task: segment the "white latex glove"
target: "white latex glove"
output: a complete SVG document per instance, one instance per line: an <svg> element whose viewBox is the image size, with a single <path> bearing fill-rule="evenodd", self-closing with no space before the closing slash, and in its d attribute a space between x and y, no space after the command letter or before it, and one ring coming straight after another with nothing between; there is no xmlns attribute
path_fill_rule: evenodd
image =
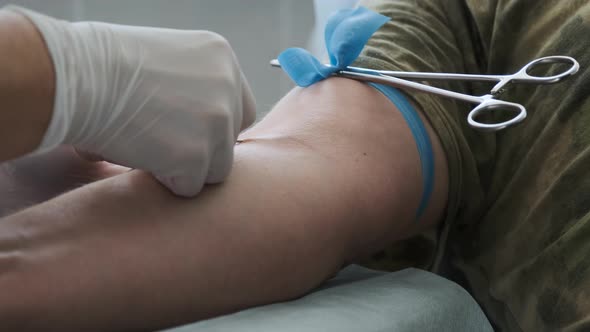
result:
<svg viewBox="0 0 590 332"><path fill-rule="evenodd" d="M7 7L27 16L37 27L44 38L54 63L56 78L56 87L53 117L38 152L50 150L61 144L73 145L78 149L92 153L117 164L149 171L162 183L178 195L193 196L201 190L204 183L221 182L229 173L232 165L234 144L240 131L252 124L255 119L255 104L252 94L230 46L223 37L208 31L191 31L127 26L93 22L72 23L59 20L17 7Z"/></svg>

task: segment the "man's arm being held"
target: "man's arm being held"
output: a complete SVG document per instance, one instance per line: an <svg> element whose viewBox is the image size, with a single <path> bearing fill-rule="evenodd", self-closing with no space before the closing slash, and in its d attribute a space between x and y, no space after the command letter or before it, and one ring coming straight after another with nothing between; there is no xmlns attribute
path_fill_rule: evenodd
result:
<svg viewBox="0 0 590 332"><path fill-rule="evenodd" d="M142 329L151 330L214 316L253 306L291 299L302 295L336 272L342 266L435 224L440 218L446 203L448 181L445 157L435 134L430 131L435 155L435 186L429 205L420 221L415 220L422 187L419 158L411 132L400 114L388 99L371 87L355 81L334 78L305 89L296 89L289 93L262 122L242 135L243 143L237 145L233 171L225 184L207 187L195 200L177 199L167 194L151 177L140 171L129 172L91 184L34 207L0 220L0 325L15 330L76 330L93 331Z"/></svg>

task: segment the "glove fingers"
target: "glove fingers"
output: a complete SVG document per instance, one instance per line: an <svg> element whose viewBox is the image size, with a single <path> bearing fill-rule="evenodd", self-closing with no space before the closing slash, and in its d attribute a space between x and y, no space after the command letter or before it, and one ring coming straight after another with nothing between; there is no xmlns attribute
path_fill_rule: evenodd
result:
<svg viewBox="0 0 590 332"><path fill-rule="evenodd" d="M233 161L233 140L230 147L225 149L219 150L213 155L206 179L206 183L214 184L215 183L219 183L225 180L225 179L229 174L231 170Z"/></svg>

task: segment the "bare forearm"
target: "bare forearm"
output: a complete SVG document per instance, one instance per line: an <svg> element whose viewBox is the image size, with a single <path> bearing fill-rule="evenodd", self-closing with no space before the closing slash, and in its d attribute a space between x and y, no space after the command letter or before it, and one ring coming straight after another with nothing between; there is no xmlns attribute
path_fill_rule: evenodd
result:
<svg viewBox="0 0 590 332"><path fill-rule="evenodd" d="M0 162L17 157L32 151L38 146L48 126L53 109L54 83L53 66L48 52L40 35L33 25L25 17L0 9L0 48L2 52L0 59L0 98L2 105L0 112Z"/></svg>
<svg viewBox="0 0 590 332"><path fill-rule="evenodd" d="M99 330L153 329L212 316L251 306L289 299L303 294L336 271L343 264L414 232L435 220L442 211L446 197L445 167L436 170L440 178L425 220L416 225L414 218L420 195L418 157L410 134L401 117L386 99L367 86L347 80L331 80L306 90L296 90L284 99L262 123L242 136L245 141L237 146L233 172L224 184L209 187L194 200L181 200L172 196L146 173L131 172L92 184L0 221L0 288L7 290L0 299L0 322L17 330L51 328L62 330Z"/></svg>
<svg viewBox="0 0 590 332"><path fill-rule="evenodd" d="M244 144L235 160L239 165L226 184L208 188L197 201L179 200L171 196L145 173L132 173L88 186L0 222L1 246L0 283L3 289L2 305L8 304L11 309L0 307L2 326L10 326L10 311L24 313L35 319L16 320L14 328L20 330L52 326L60 330L94 330L101 331L142 327L146 329L208 317L250 306L292 298L301 294L337 270L344 256L342 232L329 230L338 225L310 226L309 221L334 218L331 214L339 208L320 200L314 208L305 202L304 195L314 195L303 187L310 184L304 173L289 168L289 158L296 157L289 149L258 147L252 149ZM288 183L276 178L281 174L257 166L256 159L267 159L269 151L284 170L290 172L292 181ZM20 266L11 274L11 262ZM125 311L125 319L117 316Z"/></svg>
<svg viewBox="0 0 590 332"><path fill-rule="evenodd" d="M128 168L104 162L94 163L81 158L71 146L62 146L46 153L31 155L6 162L0 164L0 214L0 218L19 211L25 208L44 202L65 192L99 180L117 175L126 172Z"/></svg>

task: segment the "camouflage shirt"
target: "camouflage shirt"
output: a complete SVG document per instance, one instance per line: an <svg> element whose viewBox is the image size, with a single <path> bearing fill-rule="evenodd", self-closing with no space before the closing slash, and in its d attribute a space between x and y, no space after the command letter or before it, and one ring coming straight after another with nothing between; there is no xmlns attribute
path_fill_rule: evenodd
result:
<svg viewBox="0 0 590 332"><path fill-rule="evenodd" d="M386 250L367 263L370 267L399 268L406 264L421 265L452 277L471 292L499 331L590 331L590 98L590 0L367 0L362 4L393 19L374 35L355 65L370 68L415 71L503 74L515 72L532 59L550 55L568 55L577 59L581 67L576 75L556 85L513 85L500 99L521 103L528 109L528 117L521 125L495 133L482 133L467 127L466 115L474 105L421 93L407 92L425 113L441 140L449 163L450 192L445 221L434 236L409 239ZM437 82L432 84L444 88L476 95L488 94L490 85L459 82ZM550 75L555 67L544 67L537 74Z"/></svg>

